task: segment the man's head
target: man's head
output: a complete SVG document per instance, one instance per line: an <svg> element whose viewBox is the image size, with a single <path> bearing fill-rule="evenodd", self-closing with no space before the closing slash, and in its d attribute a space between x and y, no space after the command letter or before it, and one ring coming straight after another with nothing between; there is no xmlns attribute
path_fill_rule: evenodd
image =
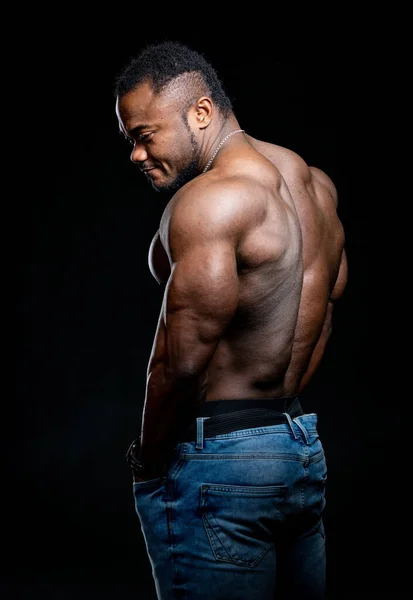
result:
<svg viewBox="0 0 413 600"><path fill-rule="evenodd" d="M232 112L232 106L215 71L202 55L180 43L168 41L148 46L124 68L115 81L116 112L118 117L120 130L134 146L130 159L141 167L156 190L175 191L199 174L205 131L212 122L222 124Z"/></svg>

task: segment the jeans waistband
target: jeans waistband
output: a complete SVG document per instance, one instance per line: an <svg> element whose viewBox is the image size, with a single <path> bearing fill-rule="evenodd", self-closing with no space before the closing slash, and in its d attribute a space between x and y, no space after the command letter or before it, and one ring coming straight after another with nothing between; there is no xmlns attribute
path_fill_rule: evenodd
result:
<svg viewBox="0 0 413 600"><path fill-rule="evenodd" d="M290 419L304 414L298 396L285 397L269 399L216 401L206 402L201 409L201 414L188 429L182 441L186 442L198 440L199 429L202 425L203 438L212 437L243 429L268 426L284 423L288 423ZM240 408L240 406L246 406L245 402L254 408Z"/></svg>

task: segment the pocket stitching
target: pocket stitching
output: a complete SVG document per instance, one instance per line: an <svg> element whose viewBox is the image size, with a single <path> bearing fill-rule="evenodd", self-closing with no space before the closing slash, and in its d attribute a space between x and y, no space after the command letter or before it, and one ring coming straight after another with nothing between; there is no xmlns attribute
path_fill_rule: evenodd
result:
<svg viewBox="0 0 413 600"><path fill-rule="evenodd" d="M251 567L255 567L271 547L271 543L261 542L264 544L259 554L254 559L246 560L235 556L228 551L225 545L225 538L229 537L218 524L214 515L209 509L207 499L209 493L213 496L215 495L227 497L253 497L257 498L282 497L287 485L267 486L244 486L212 484L201 484L200 489L200 502L203 524L213 553L216 559L225 562ZM220 538L224 536L224 541Z"/></svg>
<svg viewBox="0 0 413 600"><path fill-rule="evenodd" d="M144 489L151 486L164 480L164 477L159 477L154 479L138 482L133 482L133 490L136 491L134 490Z"/></svg>
<svg viewBox="0 0 413 600"><path fill-rule="evenodd" d="M210 544L212 550L216 559L225 562L227 562L244 566L252 567L256 566L265 554L267 553L272 544L268 543L264 544L263 548L259 555L253 560L245 560L232 555L228 551L225 547L224 543L222 542L218 533L221 529L217 523L212 513L204 513L202 517L204 525ZM225 553L225 555L220 554L216 543L213 536L217 539L222 549ZM210 522L210 520L214 522L215 528Z"/></svg>

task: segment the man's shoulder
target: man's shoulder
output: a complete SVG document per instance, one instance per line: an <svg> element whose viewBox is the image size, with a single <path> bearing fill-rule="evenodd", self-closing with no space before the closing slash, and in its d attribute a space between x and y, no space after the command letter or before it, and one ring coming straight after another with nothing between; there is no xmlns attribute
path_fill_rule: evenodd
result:
<svg viewBox="0 0 413 600"><path fill-rule="evenodd" d="M328 189L328 190L335 201L337 201L337 191L336 187L334 183L327 173L317 167L311 166L309 169L311 173L312 178L318 183Z"/></svg>
<svg viewBox="0 0 413 600"><path fill-rule="evenodd" d="M283 165L287 164L298 169L303 169L308 168L307 164L303 157L295 151L289 148L267 141L258 139L251 136L247 136L248 141L252 147L267 158L276 165Z"/></svg>
<svg viewBox="0 0 413 600"><path fill-rule="evenodd" d="M235 207L242 204L243 200L247 199L251 200L251 192L254 185L256 185L256 181L246 173L235 173L231 174L210 172L199 176L189 182L178 191L173 198L171 204L171 210L176 210L193 209L198 210L213 211L218 208L222 209L227 203L231 203Z"/></svg>
<svg viewBox="0 0 413 600"><path fill-rule="evenodd" d="M259 194L255 195L254 202L251 201L253 190L253 184L248 175L241 175L221 176L211 173L209 177L202 175L188 183L179 190L170 201L168 208L164 213L162 220L161 227L180 234L191 229L193 234L202 234L207 233L211 234L224 235L240 232L251 225L263 211L258 198Z"/></svg>

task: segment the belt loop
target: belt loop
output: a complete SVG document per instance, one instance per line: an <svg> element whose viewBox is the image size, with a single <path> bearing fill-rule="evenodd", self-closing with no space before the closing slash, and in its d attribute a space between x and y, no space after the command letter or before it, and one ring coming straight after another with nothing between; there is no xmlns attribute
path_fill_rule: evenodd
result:
<svg viewBox="0 0 413 600"><path fill-rule="evenodd" d="M293 422L290 416L287 412L283 412L284 416L286 417L290 427L293 436L297 441L298 437L297 434L296 434L293 426Z"/></svg>
<svg viewBox="0 0 413 600"><path fill-rule="evenodd" d="M210 417L198 417L196 420L196 449L203 449L204 445L204 427L203 425L205 420L206 420Z"/></svg>
<svg viewBox="0 0 413 600"><path fill-rule="evenodd" d="M310 443L309 435L304 425L302 425L298 420L297 421L295 417L294 422L300 429L305 439L306 444L309 445Z"/></svg>

